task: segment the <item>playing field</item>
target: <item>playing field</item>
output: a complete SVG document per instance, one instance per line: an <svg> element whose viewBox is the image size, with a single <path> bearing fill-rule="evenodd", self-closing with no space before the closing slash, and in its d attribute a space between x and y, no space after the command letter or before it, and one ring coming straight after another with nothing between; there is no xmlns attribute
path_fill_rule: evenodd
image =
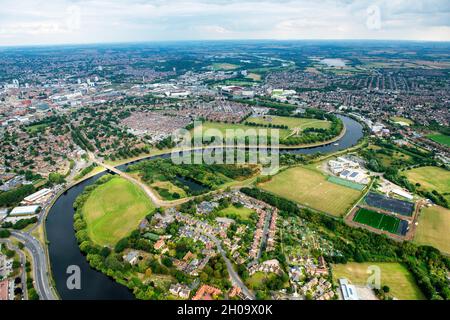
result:
<svg viewBox="0 0 450 320"><path fill-rule="evenodd" d="M450 136L442 134L430 134L432 135L428 135L427 137L432 140L443 145L449 146L450 148Z"/></svg>
<svg viewBox="0 0 450 320"><path fill-rule="evenodd" d="M266 130L268 135L270 135L271 131L275 130L279 131L279 135L280 139L287 137L291 131L283 129L270 129L262 128L258 127L248 126L244 124L233 124L214 122L204 122L202 125L202 131L205 138L213 136L217 130L222 134L225 139L226 135L226 129L236 130L240 129L244 132L232 132L231 135L233 137L241 137L246 135L253 136L258 135L263 132L259 130ZM244 131L251 130L248 132Z"/></svg>
<svg viewBox="0 0 450 320"><path fill-rule="evenodd" d="M426 190L431 192L431 191L435 190L442 194L449 202L450 200L450 171L438 167L428 166L426 167L421 167L406 171L405 172L406 177L413 183L420 183L421 187Z"/></svg>
<svg viewBox="0 0 450 320"><path fill-rule="evenodd" d="M234 70L238 68L239 68L239 66L234 64L226 63L216 63L212 65L212 69L217 71L220 70Z"/></svg>
<svg viewBox="0 0 450 320"><path fill-rule="evenodd" d="M398 232L398 228L401 220L395 217L382 214L362 208L358 210L353 219L353 221L370 226L374 228L390 232L390 233L397 234Z"/></svg>
<svg viewBox="0 0 450 320"><path fill-rule="evenodd" d="M232 205L222 210L218 213L221 216L230 217L228 218L233 218L236 216L242 219L243 220L248 220L250 219L250 215L256 211L253 210L245 207L237 208Z"/></svg>
<svg viewBox="0 0 450 320"><path fill-rule="evenodd" d="M301 204L312 208L321 211L337 216L342 216L348 211L361 195L360 191L356 190L327 181L327 176L316 170L311 168L301 167L295 167L281 172L275 176L269 181L260 185L261 188L285 198L295 201Z"/></svg>
<svg viewBox="0 0 450 320"><path fill-rule="evenodd" d="M325 120L309 119L305 118L285 117L266 115L267 116L255 117L250 117L245 121L261 124L270 125L268 124L277 125L286 125L290 129L294 129L299 128L297 129L303 130L307 128L315 128L328 129L330 126L330 122Z"/></svg>
<svg viewBox="0 0 450 320"><path fill-rule="evenodd" d="M96 243L100 245L114 245L117 241L126 236L138 226L140 221L149 213L153 210L154 206L148 198L144 191L132 183L122 178L114 177L113 179L93 190L83 207L82 212L86 220L88 226L87 230L90 238Z"/></svg>
<svg viewBox="0 0 450 320"><path fill-rule="evenodd" d="M422 209L419 218L419 224L418 224L415 236L414 241L420 244L430 245L449 255L450 253L450 210L439 206L434 206L432 207Z"/></svg>
<svg viewBox="0 0 450 320"><path fill-rule="evenodd" d="M369 266L378 266L381 272L380 277L381 286L387 285L390 289L389 295L401 300L419 300L426 299L416 284L412 274L408 271L406 267L399 263L389 263L369 262L367 263L357 263L337 264L333 265L333 278L337 284L339 278L348 278L352 284L361 285L365 285L370 274L367 271Z"/></svg>
<svg viewBox="0 0 450 320"><path fill-rule="evenodd" d="M409 126L414 124L415 123L411 120L403 117L392 117L390 118L393 122L402 124L407 125Z"/></svg>

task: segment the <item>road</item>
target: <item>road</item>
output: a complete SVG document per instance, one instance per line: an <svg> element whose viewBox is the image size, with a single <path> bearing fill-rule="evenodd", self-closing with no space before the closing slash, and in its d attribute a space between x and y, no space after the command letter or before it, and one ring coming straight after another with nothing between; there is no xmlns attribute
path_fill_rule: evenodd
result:
<svg viewBox="0 0 450 320"><path fill-rule="evenodd" d="M48 262L46 255L39 241L32 236L24 232L12 230L11 235L21 241L24 245L30 252L32 256L33 260L33 268L34 280L37 292L41 300L56 300L58 299L53 292L50 285L50 278Z"/></svg>
<svg viewBox="0 0 450 320"><path fill-rule="evenodd" d="M165 207L178 205L182 203L186 202L191 198L186 198L178 200L171 201L167 201L160 199L152 189L145 184L124 172L113 166L104 163L99 160L91 153L89 153L90 159L97 164L127 180L135 184L141 188L148 196L155 205L157 207Z"/></svg>
<svg viewBox="0 0 450 320"><path fill-rule="evenodd" d="M222 256L226 264L228 272L230 276L232 284L240 288L243 294L250 300L255 300L255 296L253 294L246 286L241 279L238 274L234 269L233 265L227 257L225 252L222 247L219 239L218 239L214 236L210 234L202 232L205 235L211 239L215 244L219 252Z"/></svg>

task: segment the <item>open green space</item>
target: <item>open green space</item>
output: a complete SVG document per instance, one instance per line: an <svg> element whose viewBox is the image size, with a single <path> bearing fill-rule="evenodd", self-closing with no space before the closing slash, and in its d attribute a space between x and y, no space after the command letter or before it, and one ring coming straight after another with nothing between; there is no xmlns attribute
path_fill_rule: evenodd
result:
<svg viewBox="0 0 450 320"><path fill-rule="evenodd" d="M404 125L410 126L414 124L415 123L411 120L407 118L401 117L391 117L390 120L394 122L399 124Z"/></svg>
<svg viewBox="0 0 450 320"><path fill-rule="evenodd" d="M398 227L401 220L395 217L386 215L373 211L362 208L359 209L354 218L353 221L370 226L374 228L390 232L390 233L397 234Z"/></svg>
<svg viewBox="0 0 450 320"><path fill-rule="evenodd" d="M450 136L442 134L430 134L432 135L428 135L427 137L432 140L443 145L450 147Z"/></svg>
<svg viewBox="0 0 450 320"><path fill-rule="evenodd" d="M169 181L158 181L151 184L151 187L157 191L160 196L161 197L166 200L172 200L181 198L185 198L187 195L184 189L181 188L175 185Z"/></svg>
<svg viewBox="0 0 450 320"><path fill-rule="evenodd" d="M343 216L361 196L361 192L356 190L327 181L327 176L314 168L304 167L295 167L283 171L272 177L270 181L263 183L259 185L262 189L288 199L317 210L325 212L335 216Z"/></svg>
<svg viewBox="0 0 450 320"><path fill-rule="evenodd" d="M423 189L427 191L431 192L435 190L444 196L444 198L450 203L450 171L439 167L430 166L426 166L405 171L404 173L407 178L411 182L415 184L419 183L420 185L419 189Z"/></svg>
<svg viewBox="0 0 450 320"><path fill-rule="evenodd" d="M225 139L227 131L225 130L243 130L241 131L231 132L230 136L236 138L248 136L257 136L261 132L265 132L260 130L267 130L267 134L270 135L272 130L279 130L280 139L287 137L290 133L290 130L284 129L269 129L251 126L243 124L232 124L228 123L212 122L207 121L202 124L202 132L205 139L214 136L216 132L220 132ZM245 131L250 130L247 132Z"/></svg>
<svg viewBox="0 0 450 320"><path fill-rule="evenodd" d="M344 186L350 188L360 191L364 190L366 187L365 185L361 184L351 181L334 176L329 176L328 179L328 181L336 184Z"/></svg>
<svg viewBox="0 0 450 320"><path fill-rule="evenodd" d="M330 128L331 125L330 121L314 119L305 118L287 117L280 116L264 115L266 116L254 117L250 117L245 121L249 122L266 125L286 125L289 129L293 130L297 129L301 131L307 128L311 128L326 129Z"/></svg>
<svg viewBox="0 0 450 320"><path fill-rule="evenodd" d="M399 263L371 262L359 263L338 264L332 265L333 277L336 283L341 278L348 278L352 284L359 285L365 285L370 274L368 271L369 266L376 266L380 268L381 286L388 286L390 289L389 295L401 300L421 300L426 299L418 287L412 275L405 266Z"/></svg>
<svg viewBox="0 0 450 320"><path fill-rule="evenodd" d="M250 215L256 211L253 210L245 207L241 207L239 208L233 205L230 206L218 212L218 215L234 219L238 217L242 220L250 220Z"/></svg>
<svg viewBox="0 0 450 320"><path fill-rule="evenodd" d="M82 213L85 218L89 237L94 242L100 245L106 245L111 246L137 228L141 220L155 208L144 191L129 181L119 177L114 177L109 181L97 187L89 196L82 208Z"/></svg>
<svg viewBox="0 0 450 320"><path fill-rule="evenodd" d="M450 210L439 206L425 207L421 210L415 236L414 241L419 244L432 246L438 249L443 253L450 254Z"/></svg>
<svg viewBox="0 0 450 320"><path fill-rule="evenodd" d="M230 70L234 70L239 68L239 66L234 64L228 63L215 63L212 65L212 69L216 71L221 70L227 71Z"/></svg>

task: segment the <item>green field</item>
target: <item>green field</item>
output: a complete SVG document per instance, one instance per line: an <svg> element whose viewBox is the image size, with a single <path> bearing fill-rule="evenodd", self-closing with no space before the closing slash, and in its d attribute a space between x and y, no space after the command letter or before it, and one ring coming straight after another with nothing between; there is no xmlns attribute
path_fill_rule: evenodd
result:
<svg viewBox="0 0 450 320"><path fill-rule="evenodd" d="M216 71L223 70L225 71L238 69L239 67L239 65L232 64L228 63L215 63L212 65L212 69Z"/></svg>
<svg viewBox="0 0 450 320"><path fill-rule="evenodd" d="M356 190L327 181L327 176L315 169L306 167L295 167L283 171L273 177L270 181L260 184L262 189L288 199L317 210L325 212L335 216L343 216L361 196L361 192Z"/></svg>
<svg viewBox="0 0 450 320"><path fill-rule="evenodd" d="M429 166L425 167L416 168L411 170L405 171L405 176L413 183L420 183L420 188L424 189L431 192L431 191L435 190L442 194L446 199L448 201L450 201L450 171L442 168L436 167Z"/></svg>
<svg viewBox="0 0 450 320"><path fill-rule="evenodd" d="M432 140L443 145L450 147L450 136L442 134L430 134L432 135L428 135L427 137Z"/></svg>
<svg viewBox="0 0 450 320"><path fill-rule="evenodd" d="M403 123L409 126L414 124L415 123L411 120L403 117L392 117L390 118L393 122L398 123L402 123L403 125Z"/></svg>
<svg viewBox="0 0 450 320"><path fill-rule="evenodd" d="M406 267L399 263L365 262L367 263L357 263L337 264L333 265L333 277L336 283L341 278L346 278L350 280L352 284L361 285L366 285L369 274L367 271L368 267L374 265L379 267L381 271L381 286L387 285L390 289L389 295L401 300L421 300L426 299L416 284L412 274L408 271Z"/></svg>
<svg viewBox="0 0 450 320"><path fill-rule="evenodd" d="M187 195L185 191L181 188L175 185L169 181L159 181L152 183L150 186L157 191L161 198L165 199L166 200L173 200L173 194L175 193L179 195L179 198L185 198Z"/></svg>
<svg viewBox="0 0 450 320"><path fill-rule="evenodd" d="M238 217L243 220L250 220L250 218L251 214L255 212L254 210L244 207L238 208L232 205L218 212L218 215L221 216L232 218Z"/></svg>
<svg viewBox="0 0 450 320"><path fill-rule="evenodd" d="M347 187L360 191L364 190L366 187L365 185L361 184L351 181L337 177L333 176L329 176L327 180L330 182Z"/></svg>
<svg viewBox="0 0 450 320"><path fill-rule="evenodd" d="M113 245L119 240L126 236L138 226L140 221L155 208L144 191L132 183L122 178L114 177L113 179L93 190L82 209L82 213L86 220L88 233L91 240L100 245Z"/></svg>
<svg viewBox="0 0 450 320"><path fill-rule="evenodd" d="M395 217L382 214L369 210L360 208L353 219L353 221L370 226L374 228L390 232L390 233L397 234L398 228L401 220Z"/></svg>
<svg viewBox="0 0 450 320"><path fill-rule="evenodd" d="M249 136L257 136L261 131L259 130L267 130L267 134L270 136L271 130L279 130L277 129L269 129L250 126L243 124L232 124L215 122L211 122L207 121L202 124L202 130L204 138L212 137L217 129L222 134L225 139L226 135L226 129L236 130L240 129L244 132L236 132L232 134L232 137L244 137L246 134L245 130L251 130ZM281 139L286 137L290 134L290 130L279 129L280 140Z"/></svg>
<svg viewBox="0 0 450 320"><path fill-rule="evenodd" d="M292 130L296 129L303 130L307 128L315 128L326 129L330 128L331 123L329 121L323 120L303 118L287 117L275 116L265 115L267 116L255 117L249 117L246 121L260 124L269 125L269 124L276 125L284 125L288 126L288 128Z"/></svg>
<svg viewBox="0 0 450 320"><path fill-rule="evenodd" d="M425 208L421 211L415 236L414 241L419 244L430 245L449 255L450 253L450 210L439 206L432 206L434 207Z"/></svg>

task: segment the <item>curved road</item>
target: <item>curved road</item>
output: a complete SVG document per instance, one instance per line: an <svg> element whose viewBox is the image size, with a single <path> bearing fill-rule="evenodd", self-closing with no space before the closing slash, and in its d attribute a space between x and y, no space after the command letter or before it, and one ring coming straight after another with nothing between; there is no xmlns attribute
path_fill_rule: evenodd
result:
<svg viewBox="0 0 450 320"><path fill-rule="evenodd" d="M47 263L46 255L39 241L32 236L26 233L14 230L12 230L10 234L22 242L23 242L24 246L29 250L32 255L33 259L33 270L36 289L38 293L41 300L55 300L59 299L54 295L49 282L50 277L49 270Z"/></svg>

